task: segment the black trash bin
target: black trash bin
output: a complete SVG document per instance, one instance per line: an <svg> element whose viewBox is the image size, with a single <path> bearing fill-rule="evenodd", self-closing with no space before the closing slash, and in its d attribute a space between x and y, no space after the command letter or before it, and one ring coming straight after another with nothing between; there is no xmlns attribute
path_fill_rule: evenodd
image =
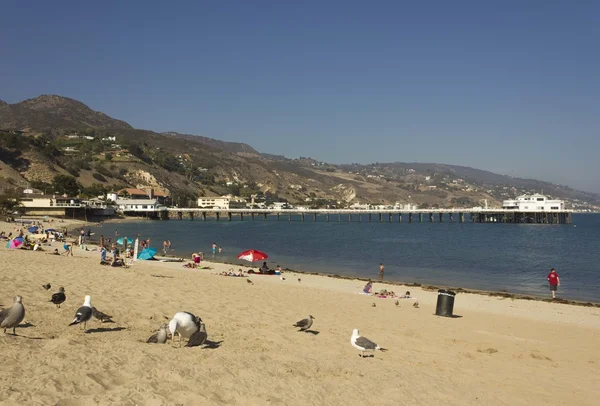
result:
<svg viewBox="0 0 600 406"><path fill-rule="evenodd" d="M436 307L436 315L440 316L451 317L453 316L453 309L455 298L456 293L448 290L440 289L438 291L438 295Z"/></svg>

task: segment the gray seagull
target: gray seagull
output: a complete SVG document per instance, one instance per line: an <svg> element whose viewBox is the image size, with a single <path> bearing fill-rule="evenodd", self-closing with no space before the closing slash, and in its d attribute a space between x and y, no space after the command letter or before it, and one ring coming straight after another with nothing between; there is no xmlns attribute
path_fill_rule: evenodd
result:
<svg viewBox="0 0 600 406"><path fill-rule="evenodd" d="M162 344L166 343L167 339L167 331L168 325L164 323L160 326L160 327L158 331L147 339L146 343L155 343Z"/></svg>
<svg viewBox="0 0 600 406"><path fill-rule="evenodd" d="M200 322L200 326L198 330L199 331L197 331L191 335L186 346L187 347L191 347L200 346L204 344L207 338L207 334L204 322Z"/></svg>
<svg viewBox="0 0 600 406"><path fill-rule="evenodd" d="M350 341L353 347L357 349L361 352L360 356L364 358L364 351L388 351L384 348L381 348L380 346L366 338L359 335L359 330L354 328Z"/></svg>
<svg viewBox="0 0 600 406"><path fill-rule="evenodd" d="M312 326L314 317L310 315L305 319L301 320L295 323L293 326L301 329L298 331L305 331L308 329Z"/></svg>
<svg viewBox="0 0 600 406"><path fill-rule="evenodd" d="M6 330L12 328L13 330L13 335L16 335L15 327L21 323L24 318L25 314L25 309L22 303L22 297L18 294L14 299L12 307L0 311L0 328L4 328L4 333L6 333Z"/></svg>

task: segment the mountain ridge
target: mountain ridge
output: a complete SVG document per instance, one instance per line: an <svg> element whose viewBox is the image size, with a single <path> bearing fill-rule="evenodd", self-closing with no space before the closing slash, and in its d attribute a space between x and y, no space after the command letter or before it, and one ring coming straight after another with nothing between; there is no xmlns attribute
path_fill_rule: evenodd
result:
<svg viewBox="0 0 600 406"><path fill-rule="evenodd" d="M55 95L43 95L14 104L0 103L0 130L9 131L0 140L0 160L17 169L22 178L12 182L24 184L36 183L47 184L58 174L72 174L85 188L97 183L105 188L127 185L164 188L191 201L199 195L266 193L294 203L317 204L313 202L344 205L352 203L391 204L396 202L424 206L483 205L484 201L497 205L504 199L522 193L538 192L543 188L549 195L572 200L572 206L600 204L600 195L532 179L517 178L465 166L429 163L409 163L403 162L335 165L308 158L294 158L259 152L248 144L218 140L207 137L169 131L161 133L134 128L126 122L93 110L80 101ZM22 139L11 137L10 131L25 131Z"/></svg>

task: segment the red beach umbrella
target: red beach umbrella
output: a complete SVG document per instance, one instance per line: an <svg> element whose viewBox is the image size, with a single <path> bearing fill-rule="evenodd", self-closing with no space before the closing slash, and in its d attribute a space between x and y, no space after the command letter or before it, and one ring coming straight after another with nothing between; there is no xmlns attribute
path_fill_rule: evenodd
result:
<svg viewBox="0 0 600 406"><path fill-rule="evenodd" d="M238 255L238 258L241 259L251 262L255 262L264 260L269 257L266 253L256 250L252 249L243 252Z"/></svg>

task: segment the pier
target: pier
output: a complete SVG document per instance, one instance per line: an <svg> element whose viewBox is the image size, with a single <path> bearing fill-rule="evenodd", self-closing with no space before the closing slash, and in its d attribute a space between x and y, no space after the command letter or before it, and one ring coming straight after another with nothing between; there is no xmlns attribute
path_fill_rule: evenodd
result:
<svg viewBox="0 0 600 406"><path fill-rule="evenodd" d="M205 221L210 217L218 221L261 221L274 220L297 221L325 222L336 221L358 222L401 223L427 222L434 223L492 223L515 224L571 224L573 211L569 210L551 211L518 211L507 209L431 209L399 210L309 209L282 209L278 210L237 208L233 209L183 208L176 208L170 207L143 213L139 209L135 214L146 214L147 217L165 220L174 219L184 219ZM134 214L128 212L124 214Z"/></svg>

